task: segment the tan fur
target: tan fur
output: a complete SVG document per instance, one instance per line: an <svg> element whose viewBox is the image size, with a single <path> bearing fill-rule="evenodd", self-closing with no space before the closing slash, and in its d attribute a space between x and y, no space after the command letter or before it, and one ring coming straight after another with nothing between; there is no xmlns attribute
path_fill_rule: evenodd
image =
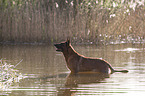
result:
<svg viewBox="0 0 145 96"><path fill-rule="evenodd" d="M96 58L84 57L86 56L81 55L75 51L71 45L69 40L66 41L66 42L59 44L55 44L55 46L58 50L56 51L61 51L63 54L65 58L67 65L67 66L71 71L72 73L85 72L95 72L108 73L110 67L111 73L116 72L128 72L128 70L114 70L109 63L104 60Z"/></svg>

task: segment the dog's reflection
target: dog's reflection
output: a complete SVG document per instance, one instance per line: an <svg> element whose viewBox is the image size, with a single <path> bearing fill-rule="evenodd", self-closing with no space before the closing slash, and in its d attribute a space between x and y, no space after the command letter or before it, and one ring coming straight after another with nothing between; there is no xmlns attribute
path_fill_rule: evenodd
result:
<svg viewBox="0 0 145 96"><path fill-rule="evenodd" d="M95 83L99 83L105 79L105 78L109 78L109 74L101 73L84 73L72 74L70 73L66 78L65 86L63 88L59 88L58 92L58 96L71 96L75 94L77 90L79 84L88 84Z"/></svg>

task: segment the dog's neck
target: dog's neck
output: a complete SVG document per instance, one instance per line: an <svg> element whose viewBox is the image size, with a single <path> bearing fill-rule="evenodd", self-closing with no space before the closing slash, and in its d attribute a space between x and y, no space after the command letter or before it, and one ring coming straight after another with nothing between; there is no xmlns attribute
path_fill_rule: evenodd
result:
<svg viewBox="0 0 145 96"><path fill-rule="evenodd" d="M68 48L68 49L63 52L64 58L65 56L66 62L67 62L70 57L73 56L79 56L79 55L70 44Z"/></svg>

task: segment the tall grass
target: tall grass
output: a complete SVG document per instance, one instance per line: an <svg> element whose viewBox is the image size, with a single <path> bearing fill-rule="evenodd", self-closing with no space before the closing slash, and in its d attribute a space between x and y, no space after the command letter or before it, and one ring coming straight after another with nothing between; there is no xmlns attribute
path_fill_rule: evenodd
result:
<svg viewBox="0 0 145 96"><path fill-rule="evenodd" d="M130 0L129 1L123 0L116 0L118 1L110 0L105 0L107 1L101 0L1 0L0 3L0 42L27 43L36 43L34 42L50 43L58 41L59 42L66 39L68 37L70 37L74 43L90 42L95 43L101 43L99 42L105 43L116 42L118 39L118 42L127 42L138 41L142 42L144 40L145 32L144 33L145 25L144 21L145 15L145 10L144 6L145 2L144 1Z"/></svg>

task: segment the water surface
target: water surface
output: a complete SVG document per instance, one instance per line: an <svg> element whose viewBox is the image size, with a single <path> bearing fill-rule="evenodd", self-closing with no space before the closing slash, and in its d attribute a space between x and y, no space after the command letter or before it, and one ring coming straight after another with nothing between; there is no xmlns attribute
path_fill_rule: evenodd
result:
<svg viewBox="0 0 145 96"><path fill-rule="evenodd" d="M139 95L142 96L145 92L145 74L145 49L144 45L138 44L123 44L119 45L98 46L94 45L74 45L74 49L81 54L90 57L95 57L104 59L112 65L114 69L128 69L130 73L125 73L103 74L95 74L87 73L73 75L75 74L70 74L70 72L67 68L64 58L62 54L58 52L56 52L54 46L38 45L6 45L0 46L0 58L8 60L11 64L16 65L19 61L24 60L16 67L20 73L24 74L25 78L19 81L19 83L15 83L11 84L8 88L1 90L0 95L21 96L19 95L26 96L33 95L42 96L81 96L79 95L86 96L99 96L97 95L106 96L135 96Z"/></svg>

